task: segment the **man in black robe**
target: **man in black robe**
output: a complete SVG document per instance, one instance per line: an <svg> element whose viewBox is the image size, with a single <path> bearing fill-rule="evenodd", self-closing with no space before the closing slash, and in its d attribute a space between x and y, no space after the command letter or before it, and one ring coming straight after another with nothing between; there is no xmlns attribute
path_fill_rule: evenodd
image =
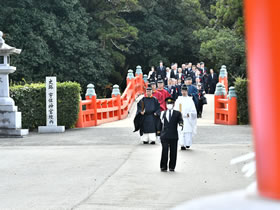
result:
<svg viewBox="0 0 280 210"><path fill-rule="evenodd" d="M150 144L155 144L156 139L156 135L160 135L160 118L159 120L160 112L160 105L158 101L152 94L152 89L153 88L149 87L146 90L146 96L144 97L138 102L137 107L137 112L134 120L135 130L135 131L140 130L141 142L142 140L144 144L148 144L150 141Z"/></svg>
<svg viewBox="0 0 280 210"><path fill-rule="evenodd" d="M167 171L167 166L169 167L169 171L170 171L174 172L176 165L177 154L178 136L178 132L177 128L179 124L183 129L183 120L182 115L180 111L173 110L175 101L172 97L166 99L167 105L167 110L162 112L160 117L162 125L161 136L160 136L162 147L162 153L161 158L160 167L163 172ZM170 156L169 165L168 162L168 154L170 150Z"/></svg>

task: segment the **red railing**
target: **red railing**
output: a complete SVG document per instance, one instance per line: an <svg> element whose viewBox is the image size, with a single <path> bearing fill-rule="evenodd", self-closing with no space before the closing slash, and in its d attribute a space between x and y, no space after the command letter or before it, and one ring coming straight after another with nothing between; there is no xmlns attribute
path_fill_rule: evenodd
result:
<svg viewBox="0 0 280 210"><path fill-rule="evenodd" d="M147 82L143 81L142 71L138 73L136 77L133 76L133 71L129 70L127 81L127 86L125 90L121 96L118 85L113 85L112 98L97 99L95 93L93 84L88 85L88 88L86 96L86 100L80 100L80 109L78 119L76 125L77 128L96 126L101 124L119 120L126 118L133 103L138 95L143 94L147 86Z"/></svg>
<svg viewBox="0 0 280 210"><path fill-rule="evenodd" d="M230 87L229 90L229 94L227 94L228 80L227 75L226 68L227 67L223 66L222 67L219 78L219 82L216 87L215 96L215 124L232 125L237 125L237 96L236 96L234 87Z"/></svg>

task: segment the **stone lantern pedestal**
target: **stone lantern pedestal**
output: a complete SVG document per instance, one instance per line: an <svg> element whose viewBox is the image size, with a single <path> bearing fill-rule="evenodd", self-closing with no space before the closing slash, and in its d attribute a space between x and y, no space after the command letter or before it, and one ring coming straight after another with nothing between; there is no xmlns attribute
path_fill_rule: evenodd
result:
<svg viewBox="0 0 280 210"><path fill-rule="evenodd" d="M16 71L16 67L10 66L10 54L20 54L21 50L17 49L6 44L2 37L3 34L0 30L0 137L21 137L28 134L28 129L21 129L21 112L18 112L17 107L14 102L12 98L10 98L9 93L9 74Z"/></svg>

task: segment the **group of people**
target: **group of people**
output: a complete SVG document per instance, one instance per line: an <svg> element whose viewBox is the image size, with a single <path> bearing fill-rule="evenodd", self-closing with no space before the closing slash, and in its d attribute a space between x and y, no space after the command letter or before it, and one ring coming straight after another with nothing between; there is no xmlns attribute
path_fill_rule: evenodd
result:
<svg viewBox="0 0 280 210"><path fill-rule="evenodd" d="M159 65L156 69L152 65L151 69L148 74L148 81L151 82L155 82L159 79L163 79L165 86L169 85L169 86L175 83L179 85L184 84L184 83L187 78L191 78L192 80L192 84L201 84L201 88L204 89L207 94L214 94L216 86L218 82L218 77L216 73L215 73L213 69L207 70L209 69L205 66L204 62L197 63L197 65L193 65L192 63L183 64L179 68L177 63L173 63L172 62L171 67L166 67L164 66L162 61L160 61Z"/></svg>
<svg viewBox="0 0 280 210"><path fill-rule="evenodd" d="M216 75L211 69L209 75L203 63L199 63L199 66L192 66L190 62L188 65L183 64L181 69L176 63L171 65L171 69L167 67L164 67L161 61L159 66L156 70L152 69L148 76L149 84L147 88L144 97L138 102L136 115L134 119L135 131L140 131L141 141L145 144L155 144L156 140L159 139L162 145L162 153L160 167L162 171L167 171L168 167L171 172L175 170L177 154L178 140L182 150L189 149L192 144L192 138L196 133L196 128L197 118L202 116L202 111L203 105L207 103L205 93L211 93L215 91L215 87L211 89L212 82L207 78L211 77L213 81L218 79ZM170 160L168 166L168 154L170 150ZM190 65L192 69L188 69Z"/></svg>

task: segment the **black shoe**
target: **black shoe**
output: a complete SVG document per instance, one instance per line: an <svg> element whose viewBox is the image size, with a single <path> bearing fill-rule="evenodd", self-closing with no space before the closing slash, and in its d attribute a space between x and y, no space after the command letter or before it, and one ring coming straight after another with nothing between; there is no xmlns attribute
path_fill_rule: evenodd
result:
<svg viewBox="0 0 280 210"><path fill-rule="evenodd" d="M191 146L186 146L187 149L191 148L189 147Z"/></svg>
<svg viewBox="0 0 280 210"><path fill-rule="evenodd" d="M187 149L183 146L181 146L181 150L185 150Z"/></svg>
<svg viewBox="0 0 280 210"><path fill-rule="evenodd" d="M170 172L175 172L175 169L169 169Z"/></svg>
<svg viewBox="0 0 280 210"><path fill-rule="evenodd" d="M152 141L150 144L154 145L155 143L155 141Z"/></svg>
<svg viewBox="0 0 280 210"><path fill-rule="evenodd" d="M150 142L144 141L143 140L143 144L148 144Z"/></svg>
<svg viewBox="0 0 280 210"><path fill-rule="evenodd" d="M163 168L161 168L161 172L167 172L167 169Z"/></svg>

